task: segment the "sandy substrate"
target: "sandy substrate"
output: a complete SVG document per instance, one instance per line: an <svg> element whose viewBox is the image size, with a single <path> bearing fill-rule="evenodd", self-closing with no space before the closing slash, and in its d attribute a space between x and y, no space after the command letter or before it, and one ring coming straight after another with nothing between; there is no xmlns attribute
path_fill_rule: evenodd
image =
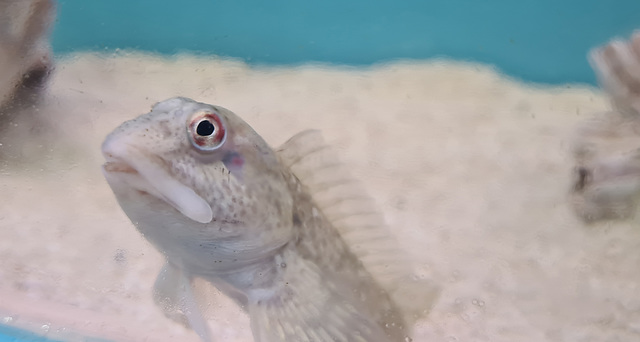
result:
<svg viewBox="0 0 640 342"><path fill-rule="evenodd" d="M123 121L148 111L155 102L178 95L228 107L246 120L273 145L279 145L296 132L309 128L321 129L373 195L402 245L416 258L421 272L439 281L443 291L430 316L416 327L413 341L640 341L640 233L636 222L619 222L585 226L574 216L567 201L572 166L568 139L577 124L608 107L603 96L589 87L534 87L507 79L485 66L449 62L397 63L366 69L320 67L280 68L250 68L241 63L183 56L169 60L139 55L104 56L80 55L60 61L42 105L24 110L11 123L4 122L0 142L0 318L5 322L72 340L83 334L119 341L199 341L193 333L164 318L151 301L150 290L162 262L161 257L136 231L121 211L100 172L100 143L106 134ZM217 341L252 341L247 317L225 298L217 298L209 317Z"/></svg>

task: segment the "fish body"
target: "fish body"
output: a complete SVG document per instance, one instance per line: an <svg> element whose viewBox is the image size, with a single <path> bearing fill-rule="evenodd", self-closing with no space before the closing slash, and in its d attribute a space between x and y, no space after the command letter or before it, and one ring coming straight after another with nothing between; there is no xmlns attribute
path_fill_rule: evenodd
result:
<svg viewBox="0 0 640 342"><path fill-rule="evenodd" d="M233 299L248 312L255 341L405 341L409 339L411 323L429 309L435 297L434 286L412 277L381 221L362 194L354 194L352 184L342 173L317 131L306 131L295 136L277 150L272 149L249 125L229 110L179 97L157 103L150 112L122 124L105 139L102 148L106 161L103 172L121 207L142 235L165 255L167 262L155 284L154 298L170 318L186 321L205 341L212 340L206 323L199 309L192 282L196 278L202 278Z"/></svg>

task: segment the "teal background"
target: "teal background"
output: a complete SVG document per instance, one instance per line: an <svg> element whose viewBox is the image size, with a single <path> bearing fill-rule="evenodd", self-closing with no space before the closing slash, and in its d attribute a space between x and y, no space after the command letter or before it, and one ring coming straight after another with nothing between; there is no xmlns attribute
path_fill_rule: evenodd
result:
<svg viewBox="0 0 640 342"><path fill-rule="evenodd" d="M59 342L56 340L50 340L33 333L15 328L0 324L0 342Z"/></svg>
<svg viewBox="0 0 640 342"><path fill-rule="evenodd" d="M59 0L59 16L53 39L54 50L59 53L83 50L99 50L121 48L146 50L166 54L187 51L240 58L251 63L287 65L312 61L354 65L367 65L401 58L418 59L442 57L491 63L510 75L530 81L550 83L581 82L594 83L594 77L585 57L590 48L615 36L628 36L635 27L640 28L640 1L636 0L349 0L186 0L182 1L134 0Z"/></svg>

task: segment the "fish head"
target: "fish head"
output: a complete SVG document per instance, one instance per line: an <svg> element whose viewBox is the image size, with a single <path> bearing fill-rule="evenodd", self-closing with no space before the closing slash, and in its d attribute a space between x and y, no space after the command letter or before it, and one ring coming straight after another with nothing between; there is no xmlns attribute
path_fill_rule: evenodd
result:
<svg viewBox="0 0 640 342"><path fill-rule="evenodd" d="M577 216L586 222L593 222L609 220L626 220L636 216L640 202L640 121L626 116L618 112L609 112L605 117L588 121L581 125L577 131L573 146L573 171L570 194L571 203Z"/></svg>
<svg viewBox="0 0 640 342"><path fill-rule="evenodd" d="M241 251L246 259L257 258L286 244L292 237L292 199L282 167L275 153L249 125L229 110L179 97L157 103L150 112L125 122L108 135L101 148L106 161L103 172L121 207L144 236L163 252L181 259L205 260L210 263L210 256L238 258Z"/></svg>

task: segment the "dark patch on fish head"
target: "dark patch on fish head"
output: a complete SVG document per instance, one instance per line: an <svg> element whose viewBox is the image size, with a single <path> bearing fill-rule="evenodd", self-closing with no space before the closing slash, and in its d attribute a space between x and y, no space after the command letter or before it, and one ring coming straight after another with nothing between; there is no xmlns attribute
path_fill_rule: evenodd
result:
<svg viewBox="0 0 640 342"><path fill-rule="evenodd" d="M275 200L274 203L274 207L275 205L276 212L279 217L282 217L283 213L282 206L280 202L280 201Z"/></svg>
<svg viewBox="0 0 640 342"><path fill-rule="evenodd" d="M585 167L580 167L576 168L576 176L577 176L575 185L574 186L575 191L581 191L587 186L591 179L592 178L591 171Z"/></svg>
<svg viewBox="0 0 640 342"><path fill-rule="evenodd" d="M292 216L292 221L294 226L299 226L303 223L302 222L297 213L294 212Z"/></svg>
<svg viewBox="0 0 640 342"><path fill-rule="evenodd" d="M242 180L243 170L245 163L245 158L239 153L235 151L229 151L223 156L222 161L229 173L240 180Z"/></svg>

